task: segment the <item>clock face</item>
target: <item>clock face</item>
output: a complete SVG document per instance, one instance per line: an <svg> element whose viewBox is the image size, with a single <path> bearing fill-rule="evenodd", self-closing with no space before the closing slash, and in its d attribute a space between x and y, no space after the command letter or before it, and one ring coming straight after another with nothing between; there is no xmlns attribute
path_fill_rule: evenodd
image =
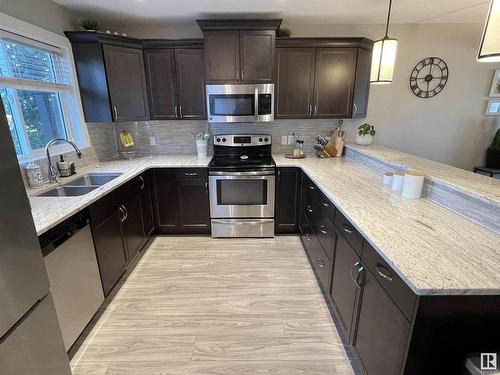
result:
<svg viewBox="0 0 500 375"><path fill-rule="evenodd" d="M435 96L442 91L446 84L448 79L449 73L447 64L441 59L437 57L429 57L420 61L414 68L410 76L410 88L415 95L420 98L430 98Z"/></svg>

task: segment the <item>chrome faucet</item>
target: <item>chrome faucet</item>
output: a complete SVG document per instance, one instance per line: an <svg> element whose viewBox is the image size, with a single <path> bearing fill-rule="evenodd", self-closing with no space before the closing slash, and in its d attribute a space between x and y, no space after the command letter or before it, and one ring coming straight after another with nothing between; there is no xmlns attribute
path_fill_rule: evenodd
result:
<svg viewBox="0 0 500 375"><path fill-rule="evenodd" d="M54 143L64 142L70 144L74 148L79 159L81 159L84 157L82 153L76 144L70 140L63 138L55 138L50 140L45 147L46 154L48 162L48 167L49 183L58 183L58 172L56 168L52 164L50 154L50 148Z"/></svg>

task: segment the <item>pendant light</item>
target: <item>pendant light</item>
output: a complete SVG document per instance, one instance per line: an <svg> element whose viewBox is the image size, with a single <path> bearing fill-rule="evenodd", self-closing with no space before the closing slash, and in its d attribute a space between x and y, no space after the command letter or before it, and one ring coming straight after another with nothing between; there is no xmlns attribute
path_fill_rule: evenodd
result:
<svg viewBox="0 0 500 375"><path fill-rule="evenodd" d="M387 84L392 83L396 57L397 51L397 46L398 42L397 39L391 38L388 37L388 33L392 3L392 0L389 0L389 7L388 11L385 36L381 39L376 41L373 46L372 61L370 79L370 84Z"/></svg>
<svg viewBox="0 0 500 375"><path fill-rule="evenodd" d="M489 9L482 35L478 54L477 61L484 62L500 62L500 0L491 0Z"/></svg>

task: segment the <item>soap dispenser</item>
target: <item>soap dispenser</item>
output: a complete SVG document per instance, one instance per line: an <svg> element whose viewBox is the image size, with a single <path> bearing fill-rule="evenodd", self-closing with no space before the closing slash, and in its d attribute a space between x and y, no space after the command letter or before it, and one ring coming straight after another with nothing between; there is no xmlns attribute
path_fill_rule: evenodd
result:
<svg viewBox="0 0 500 375"><path fill-rule="evenodd" d="M59 171L61 177L66 177L71 176L71 171L69 167L69 164L64 160L64 156L62 155L60 155L60 159L57 163L57 167Z"/></svg>

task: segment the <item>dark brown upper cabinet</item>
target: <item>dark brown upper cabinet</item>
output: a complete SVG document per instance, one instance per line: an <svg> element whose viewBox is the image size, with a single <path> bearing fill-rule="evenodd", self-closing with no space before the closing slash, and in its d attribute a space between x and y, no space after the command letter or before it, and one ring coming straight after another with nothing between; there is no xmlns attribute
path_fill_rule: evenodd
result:
<svg viewBox="0 0 500 375"><path fill-rule="evenodd" d="M176 41L144 40L144 54L151 118L156 119L206 119L204 64L203 40L180 40Z"/></svg>
<svg viewBox="0 0 500 375"><path fill-rule="evenodd" d="M266 20L197 20L198 24L204 33L205 49L205 71L207 83L215 84L238 83L273 83L273 77L275 46L275 32L282 20L268 19Z"/></svg>
<svg viewBox="0 0 500 375"><path fill-rule="evenodd" d="M369 81L372 41L362 38L289 38L277 40L276 77L276 118L349 118L366 116L369 90Z"/></svg>
<svg viewBox="0 0 500 375"><path fill-rule="evenodd" d="M137 39L92 32L65 32L66 35L71 42L79 84L80 92L86 122L137 121L149 119L149 109L146 86L142 48L142 41Z"/></svg>
<svg viewBox="0 0 500 375"><path fill-rule="evenodd" d="M311 48L277 48L277 69L275 90L276 94L275 118L305 118L310 116L312 105L312 98L314 83L315 57L315 49Z"/></svg>

